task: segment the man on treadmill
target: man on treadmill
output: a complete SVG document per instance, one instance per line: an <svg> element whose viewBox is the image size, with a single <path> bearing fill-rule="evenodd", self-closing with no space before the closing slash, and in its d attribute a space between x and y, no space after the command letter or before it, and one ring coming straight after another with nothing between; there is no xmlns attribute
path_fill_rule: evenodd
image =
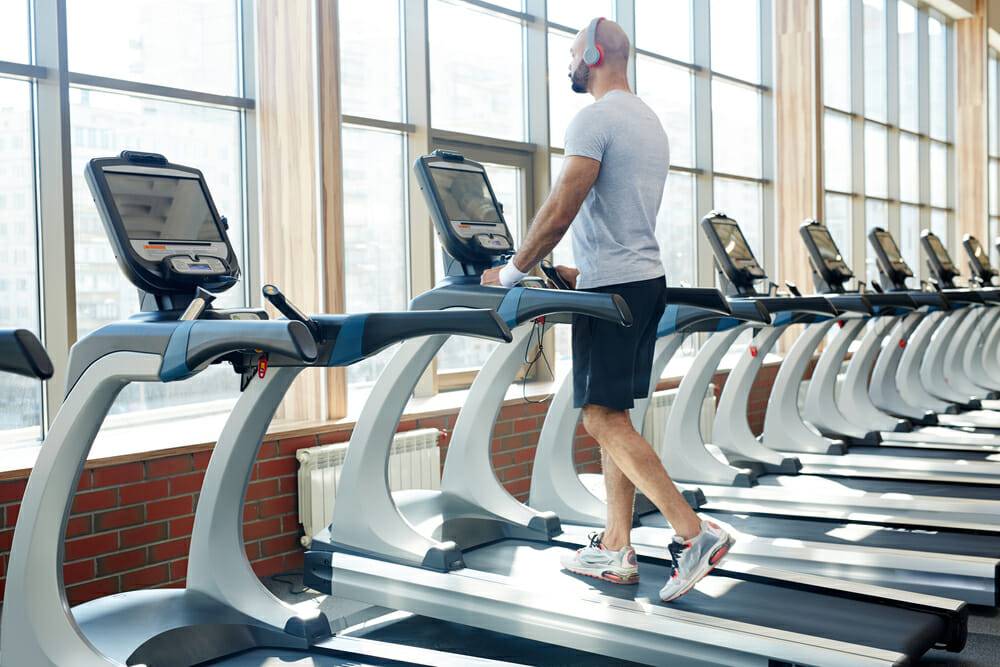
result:
<svg viewBox="0 0 1000 667"><path fill-rule="evenodd" d="M659 595L668 602L686 593L724 557L734 540L724 529L699 517L689 506L671 480L649 443L633 428L628 413L636 399L647 396L657 325L665 307L665 275L654 230L669 165L669 141L655 113L631 92L625 72L631 44L619 24L598 17L577 35L571 49L570 78L574 92L591 94L596 101L576 114L566 132L564 166L534 220L520 249L507 265L486 270L481 278L484 285L514 286L554 248L569 229L579 270L560 265L556 270L571 288L622 295L633 314L633 326L626 328L603 320L574 316L572 327L575 407L582 408L583 427L600 443L607 498L606 530L591 537L591 545L562 558L564 569L619 584L638 583L636 557L630 541L635 489L640 489L664 515L677 533L668 547L674 570Z"/></svg>

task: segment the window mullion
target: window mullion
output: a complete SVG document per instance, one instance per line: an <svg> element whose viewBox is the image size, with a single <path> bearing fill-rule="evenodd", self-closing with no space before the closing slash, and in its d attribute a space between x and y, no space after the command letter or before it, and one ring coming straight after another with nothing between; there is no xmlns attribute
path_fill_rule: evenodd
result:
<svg viewBox="0 0 1000 667"><path fill-rule="evenodd" d="M431 148L430 128L431 124L428 0L408 0L402 3L403 11L405 105L406 121L415 127L414 131L406 135L407 164L418 156L427 154ZM409 215L409 299L427 291L434 286L434 236L427 207L422 194L410 174L407 191ZM435 360L423 374L414 391L417 396L433 395L437 390L437 361Z"/></svg>
<svg viewBox="0 0 1000 667"><path fill-rule="evenodd" d="M861 277L867 275L867 269L865 265L866 247L865 199L863 195L865 191L864 126L864 28L862 0L851 0L849 19L849 46L851 74L850 85L851 111L854 115L851 124L851 161L852 165L851 188L854 193L862 195L851 199L851 224L853 232L851 236L851 255L854 259L854 272Z"/></svg>
<svg viewBox="0 0 1000 667"><path fill-rule="evenodd" d="M703 67L693 75L694 84L693 101L695 167L701 172L695 179L695 214L698 219L712 209L714 201L713 179L712 108L710 24L710 2L693 2L692 7L692 43L695 64ZM696 276L699 285L714 285L713 257L711 250L701 234L695 233L695 240L697 263Z"/></svg>
<svg viewBox="0 0 1000 667"><path fill-rule="evenodd" d="M762 208L761 212L763 247L763 259L766 271L772 276L778 276L779 267L778 256L778 233L776 216L774 180L776 176L775 163L776 138L775 133L775 111L773 71L774 36L773 31L773 0L759 0L759 31L760 37L759 50L761 81L766 90L759 93L761 125L760 131L761 141L761 179L766 184L762 185Z"/></svg>
<svg viewBox="0 0 1000 667"><path fill-rule="evenodd" d="M244 230L244 265L247 269L244 273L244 288L247 292L246 304L257 304L262 284L260 269L261 265L262 230L260 208L260 170L255 167L259 164L259 148L257 128L256 105L243 110L241 114L242 121L241 134L243 145L242 173L246 228ZM255 2L241 0L239 5L241 25L241 67L242 77L241 96L253 100L257 99L256 42L253 36L257 34Z"/></svg>
<svg viewBox="0 0 1000 667"><path fill-rule="evenodd" d="M40 224L39 242L40 248L41 323L42 337L55 368L67 368L70 348L76 339L76 295L70 126L66 14L65 0L38 0L34 3L35 63L47 69L49 76L35 83L37 213ZM65 391L65 374L57 373L45 384L43 406L43 429L51 424Z"/></svg>

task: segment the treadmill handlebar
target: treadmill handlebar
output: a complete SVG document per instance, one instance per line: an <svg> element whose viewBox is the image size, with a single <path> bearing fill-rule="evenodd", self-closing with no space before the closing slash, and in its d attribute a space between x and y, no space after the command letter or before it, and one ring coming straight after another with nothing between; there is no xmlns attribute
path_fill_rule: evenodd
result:
<svg viewBox="0 0 1000 667"><path fill-rule="evenodd" d="M907 293L918 307L926 306L943 310L950 310L952 307L951 302L952 300L950 296L943 292L934 292L912 291Z"/></svg>
<svg viewBox="0 0 1000 667"><path fill-rule="evenodd" d="M761 300L755 299L730 299L729 304L731 308L732 317L739 320L749 322L757 322L763 324L768 324L771 320L771 312L768 308Z"/></svg>
<svg viewBox="0 0 1000 667"><path fill-rule="evenodd" d="M877 309L895 308L910 311L917 309L920 305L914 300L909 292L877 292L863 294L871 305Z"/></svg>
<svg viewBox="0 0 1000 667"><path fill-rule="evenodd" d="M410 311L442 310L453 308L489 309L496 311L509 327L524 323L539 317L561 313L572 313L616 322L624 326L630 326L632 321L631 313L623 298L617 295L591 292L519 287L507 288L467 283L440 286L416 297L410 303Z"/></svg>
<svg viewBox="0 0 1000 667"><path fill-rule="evenodd" d="M985 300L980 291L962 288L956 289L944 289L943 291L948 301L960 303L984 303Z"/></svg>
<svg viewBox="0 0 1000 667"><path fill-rule="evenodd" d="M70 392L87 369L104 356L126 352L155 355L162 358L160 381L167 382L190 377L202 366L215 362L232 353L265 354L295 359L307 364L317 358L317 346L307 327L302 322L283 320L207 320L159 321L127 320L105 325L79 340L71 349L67 373L66 392Z"/></svg>
<svg viewBox="0 0 1000 667"><path fill-rule="evenodd" d="M823 295L842 313L860 313L868 315L874 314L874 307L867 295L852 293L836 293L838 294Z"/></svg>
<svg viewBox="0 0 1000 667"><path fill-rule="evenodd" d="M186 341L185 364L188 369L195 369L230 353L249 351L280 355L308 363L317 359L318 351L315 341L307 326L301 322L292 320L254 321L221 321L205 320L193 322ZM174 343L173 336L165 354L164 365L168 364L167 356Z"/></svg>
<svg viewBox="0 0 1000 667"><path fill-rule="evenodd" d="M829 299L824 296L787 297L783 296L772 297L763 296L761 297L748 297L763 304L771 314L786 312L800 314L820 315L834 317L840 313Z"/></svg>
<svg viewBox="0 0 1000 667"><path fill-rule="evenodd" d="M689 307L694 307L701 310L726 315L732 314L732 308L728 299L718 290L714 288L694 287L667 287L667 304Z"/></svg>
<svg viewBox="0 0 1000 667"><path fill-rule="evenodd" d="M729 315L721 316L715 311L696 306L671 304L667 306L657 328L657 338L676 333L715 332L731 328L745 322L764 324L770 324L770 316L763 304L752 300L736 300L728 302L731 307Z"/></svg>
<svg viewBox="0 0 1000 667"><path fill-rule="evenodd" d="M993 305L994 304L1000 303L1000 292L994 289L985 289L977 290L976 292L982 298L984 303Z"/></svg>
<svg viewBox="0 0 1000 667"><path fill-rule="evenodd" d="M411 311L345 315L315 315L311 317L321 335L318 357L314 365L335 367L348 365L364 359L395 343L417 337L440 334L461 335L510 342L513 337L510 330L495 311L478 309L473 310L439 311ZM302 365L286 359L271 360L274 365Z"/></svg>
<svg viewBox="0 0 1000 667"><path fill-rule="evenodd" d="M0 371L41 379L49 379L55 372L50 358L36 336L30 331L23 329L0 329Z"/></svg>
<svg viewBox="0 0 1000 667"><path fill-rule="evenodd" d="M632 315L626 302L621 296L614 294L583 292L530 288L525 288L517 299L514 322L521 323L542 316L558 313L571 313L614 322L626 327L632 325ZM503 303L499 314L510 324L510 319L503 313ZM512 292L508 298L514 296Z"/></svg>

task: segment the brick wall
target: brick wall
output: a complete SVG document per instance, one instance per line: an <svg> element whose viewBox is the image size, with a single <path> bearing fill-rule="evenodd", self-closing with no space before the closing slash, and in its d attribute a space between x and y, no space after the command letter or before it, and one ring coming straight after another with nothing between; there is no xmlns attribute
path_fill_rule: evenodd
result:
<svg viewBox="0 0 1000 667"><path fill-rule="evenodd" d="M210 446L201 451L154 457L141 461L88 467L82 474L67 529L64 578L70 605L109 594L148 587L182 586L186 575L187 555L197 499L210 455ZM264 441L253 471L244 508L244 534L247 554L257 575L264 576L302 567L303 555L297 513L297 449L348 440L350 432L342 428L321 434ZM528 494L534 451L548 403L526 403L515 401L503 407L493 433L491 448L497 477L513 495L524 502ZM2 595L14 527L27 479L10 479L0 482L0 561L3 567L0 589ZM747 409L753 430L759 433L763 423L763 411L777 367L764 367L755 383ZM444 460L458 411L402 422L399 431L433 427L442 430L441 456ZM595 441L578 426L575 459L579 472L600 472L600 451ZM725 372L714 378L720 390L725 380Z"/></svg>

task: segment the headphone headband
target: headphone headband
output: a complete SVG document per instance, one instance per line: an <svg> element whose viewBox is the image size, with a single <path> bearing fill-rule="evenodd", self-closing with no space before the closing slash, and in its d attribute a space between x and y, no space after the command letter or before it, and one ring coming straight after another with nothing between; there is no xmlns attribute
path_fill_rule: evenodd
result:
<svg viewBox="0 0 1000 667"><path fill-rule="evenodd" d="M583 61L589 68L597 67L603 60L604 55L603 50L596 42L596 30L598 25L605 17L596 17L590 23L587 29L587 45L583 55Z"/></svg>

